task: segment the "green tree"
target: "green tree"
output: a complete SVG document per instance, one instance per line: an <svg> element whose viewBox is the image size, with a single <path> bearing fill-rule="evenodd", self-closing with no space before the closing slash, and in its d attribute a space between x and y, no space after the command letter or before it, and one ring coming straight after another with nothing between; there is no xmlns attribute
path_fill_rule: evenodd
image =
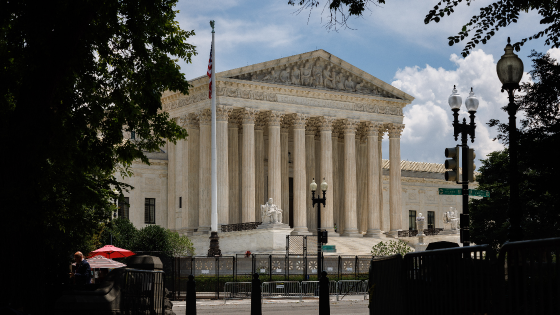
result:
<svg viewBox="0 0 560 315"><path fill-rule="evenodd" d="M56 286L68 279L68 267L74 251L88 252L93 236L114 209L113 201L129 186L117 182L114 175L116 170L129 175L129 167L136 158L148 163L145 152L159 150L165 143L186 137L186 132L160 110L162 91L172 90L187 94L189 85L179 68L176 57L190 62L195 50L187 41L195 32L180 29L174 9L177 0L81 0L25 1L5 1L0 4L0 136L2 145L1 164L4 168L3 207L6 215L2 229L3 239L8 240L5 250L18 259L10 259L3 267L7 270L4 282L11 289L0 297L0 307L32 287L37 299L29 313L46 313L50 311ZM138 140L132 141L122 134L135 131ZM34 258L41 258L40 266Z"/></svg>
<svg viewBox="0 0 560 315"><path fill-rule="evenodd" d="M400 239L396 241L391 240L391 241L384 242L382 241L372 247L371 253L373 257L384 256L389 256L393 255L400 254L404 257L408 253L412 251L412 248L404 241Z"/></svg>
<svg viewBox="0 0 560 315"><path fill-rule="evenodd" d="M530 73L535 82L522 84L525 94L516 98L516 103L526 116L521 121L519 144L518 170L520 179L520 205L522 209L522 227L524 239L534 239L560 236L560 183L557 179L559 175L555 151L559 144L560 134L560 65L547 54L533 52L530 56L533 61L533 69ZM480 169L481 174L477 179L481 189L490 191L492 197L473 201L470 209L472 220L471 224L473 241L480 244L485 243L498 247L507 239L509 195L508 170L509 156L507 150L490 154L488 159L482 161L483 165ZM500 133L497 138L509 145L508 130L510 126L493 119L488 125L497 127Z"/></svg>
<svg viewBox="0 0 560 315"><path fill-rule="evenodd" d="M117 247L131 250L135 243L136 237L137 239L138 229L126 218L120 218L112 220L103 231L103 235L102 237L104 244L102 245L110 244L112 235L112 244Z"/></svg>
<svg viewBox="0 0 560 315"><path fill-rule="evenodd" d="M546 37L545 44L554 47L560 47L560 1L556 0L499 0L480 8L480 13L474 16L462 27L457 36L448 37L450 46L467 39L468 41L462 52L464 58L480 43L484 44L494 36L500 29L517 22L520 15L535 10L541 17L540 24L545 26L538 32L513 44L517 52L523 44L529 40ZM352 16L362 16L364 12L371 5L385 4L385 0L328 0L324 2L323 11L328 12L330 19L325 26L329 29L340 25L346 27L348 18ZM457 8L463 0L440 0L434 8L428 12L424 21L426 25L432 22L438 23L441 19L454 13ZM319 7L320 1L316 0L288 0L289 5L300 5L299 12L308 9L310 14L313 9ZM469 6L475 1L473 0L463 1Z"/></svg>

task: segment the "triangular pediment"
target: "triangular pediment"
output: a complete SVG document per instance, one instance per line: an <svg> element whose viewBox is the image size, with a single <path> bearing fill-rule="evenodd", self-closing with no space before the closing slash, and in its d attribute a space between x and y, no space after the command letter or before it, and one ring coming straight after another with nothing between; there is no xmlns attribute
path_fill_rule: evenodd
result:
<svg viewBox="0 0 560 315"><path fill-rule="evenodd" d="M413 97L342 60L321 49L315 51L292 56L218 73L218 79L225 78L247 81L259 82L278 85L293 86L334 91L357 94L412 101Z"/></svg>

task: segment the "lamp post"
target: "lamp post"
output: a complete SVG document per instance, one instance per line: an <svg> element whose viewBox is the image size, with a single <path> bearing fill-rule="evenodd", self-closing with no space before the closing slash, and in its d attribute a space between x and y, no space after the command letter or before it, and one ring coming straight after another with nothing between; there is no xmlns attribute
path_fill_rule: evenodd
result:
<svg viewBox="0 0 560 315"><path fill-rule="evenodd" d="M315 192L317 188L317 185L313 177L312 184L311 182L310 187L312 194L312 205L318 204L317 217L317 258L318 268L317 272L319 279L322 271L322 244L326 239L327 231L321 232L321 204L326 207L326 193L328 186L324 178L322 182L320 187L323 193L323 198L318 198L320 197L315 198Z"/></svg>
<svg viewBox="0 0 560 315"><path fill-rule="evenodd" d="M461 145L462 172L462 179L459 178L458 163L454 167L450 167L446 160L446 169L454 168L458 169L454 178L449 178L449 173L446 173L446 180L455 180L457 184L462 184L462 200L463 212L460 216L460 241L465 247L470 245L469 225L470 221L469 216L468 201L469 193L468 182L474 180L473 176L469 176L474 170L473 158L475 157L474 150L469 149L467 142L467 137L470 136L472 144L474 142L476 125L474 121L479 102L472 89L465 102L465 105L470 115L470 123L467 122L465 117L460 124L458 118L460 109L462 104L462 99L454 86L452 93L448 100L449 105L453 113L454 118L453 123L455 141L461 133ZM455 161L459 161L459 152L455 152L456 157ZM448 149L446 149L446 156L449 156Z"/></svg>
<svg viewBox="0 0 560 315"><path fill-rule="evenodd" d="M514 101L514 92L516 89L521 90L519 84L523 74L523 63L519 57L513 52L513 48L508 37L508 43L504 49L505 53L498 62L496 67L498 76L502 84L501 92L507 91L509 100L507 110L509 117L509 152L510 162L509 160L510 202L508 212L510 223L508 234L509 241L517 241L522 239L521 220L521 213L518 206L519 200L518 195L519 193L517 167L518 159L518 134L516 126L516 114L518 107Z"/></svg>

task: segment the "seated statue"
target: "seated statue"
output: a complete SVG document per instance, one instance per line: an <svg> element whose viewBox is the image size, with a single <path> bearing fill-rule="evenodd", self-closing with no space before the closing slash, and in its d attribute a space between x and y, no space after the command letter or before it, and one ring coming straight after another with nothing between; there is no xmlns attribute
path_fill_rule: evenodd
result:
<svg viewBox="0 0 560 315"><path fill-rule="evenodd" d="M445 229L449 229L450 226L450 230L457 230L458 224L458 219L454 208L450 206L450 211L445 212L443 216L443 219L444 227L448 227Z"/></svg>
<svg viewBox="0 0 560 315"><path fill-rule="evenodd" d="M273 199L269 198L268 202L264 205L261 205L261 210L262 224L275 224L282 223L282 212L283 212L277 205L273 204Z"/></svg>

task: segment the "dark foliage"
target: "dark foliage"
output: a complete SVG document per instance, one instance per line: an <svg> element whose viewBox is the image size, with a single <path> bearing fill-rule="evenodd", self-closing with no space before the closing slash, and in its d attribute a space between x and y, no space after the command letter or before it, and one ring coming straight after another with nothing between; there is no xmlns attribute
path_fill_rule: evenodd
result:
<svg viewBox="0 0 560 315"><path fill-rule="evenodd" d="M83 0L79 1L55 0L51 1L4 1L0 3L0 140L2 146L1 163L4 167L3 205L5 217L1 228L3 239L8 241L5 250L12 258L2 265L5 275L2 282L10 291L0 295L0 307L22 295L28 296L33 291L27 311L36 315L51 312L57 294L68 280L69 264L75 251L89 252L94 246L101 227L114 209L114 201L128 186L116 181L115 172L129 173L128 168L135 159L148 160L143 152L159 150L165 143L186 137L186 132L161 111L161 93L167 89L188 93L188 84L174 57L189 61L195 50L186 40L195 33L180 30L173 9L177 0ZM135 130L138 141L127 140L123 135Z"/></svg>
<svg viewBox="0 0 560 315"><path fill-rule="evenodd" d="M521 87L526 94L516 98L516 103L525 114L525 118L521 120L519 147L520 205L523 213L522 226L524 239L534 239L560 236L560 186L556 152L560 138L560 65L547 54L532 52L534 70L530 72L535 83L526 83ZM507 211L509 203L508 165L509 161L508 150L491 153L480 169L481 174L478 178L480 189L490 191L492 197L473 201L471 209L471 234L475 243L489 243L496 247L506 241L509 223ZM510 143L507 135L508 125L494 119L489 125L498 127L500 132L499 139L505 143Z"/></svg>

